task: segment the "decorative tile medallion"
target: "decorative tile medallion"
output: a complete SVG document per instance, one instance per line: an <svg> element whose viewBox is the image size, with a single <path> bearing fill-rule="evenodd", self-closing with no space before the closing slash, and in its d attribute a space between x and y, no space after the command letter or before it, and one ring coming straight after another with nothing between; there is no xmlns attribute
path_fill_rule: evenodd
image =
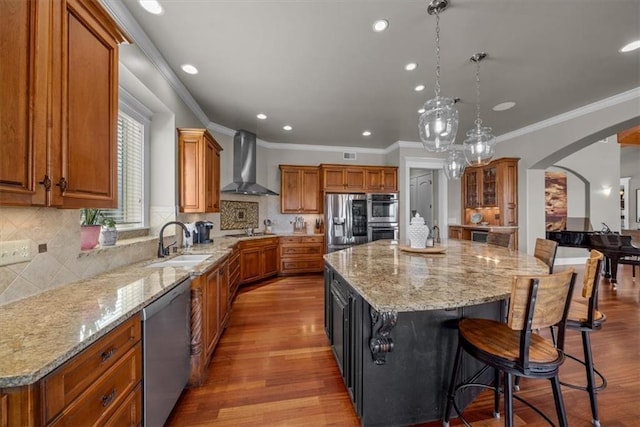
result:
<svg viewBox="0 0 640 427"><path fill-rule="evenodd" d="M254 202L231 201L225 200L221 200L220 225L220 230L228 230L252 228L258 228L259 211L258 207L260 203Z"/></svg>

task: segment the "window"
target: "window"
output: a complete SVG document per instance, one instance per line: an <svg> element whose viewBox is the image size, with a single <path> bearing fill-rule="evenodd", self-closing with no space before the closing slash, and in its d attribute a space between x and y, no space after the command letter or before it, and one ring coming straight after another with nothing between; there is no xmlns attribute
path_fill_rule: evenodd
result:
<svg viewBox="0 0 640 427"><path fill-rule="evenodd" d="M121 109L118 116L117 132L118 194L118 208L113 210L105 210L103 216L114 219L119 229L136 228L145 227L145 185L144 181L145 173L145 124L126 113Z"/></svg>

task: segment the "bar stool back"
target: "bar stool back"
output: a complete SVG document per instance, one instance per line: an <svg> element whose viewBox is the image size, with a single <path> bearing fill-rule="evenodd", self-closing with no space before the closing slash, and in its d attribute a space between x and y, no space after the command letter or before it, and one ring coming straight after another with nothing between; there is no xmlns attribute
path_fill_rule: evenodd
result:
<svg viewBox="0 0 640 427"><path fill-rule="evenodd" d="M507 323L486 319L465 318L460 321L458 327L458 346L443 421L444 426L448 426L452 407L462 416L455 403L456 392L461 389L481 385L463 382L457 385L463 351L480 361L504 374L505 414L505 426L514 426L512 380L514 376L521 377L550 379L552 387L557 415L561 426L566 426L567 422L558 377L558 370L563 361L564 330L575 279L575 274L573 268L560 273L540 276L515 276L512 286ZM558 324L558 347L554 346L553 342L533 332L536 329L549 327ZM494 412L498 415L499 395L500 387L497 383L494 388L496 395ZM536 408L525 402L550 423L550 419Z"/></svg>
<svg viewBox="0 0 640 427"><path fill-rule="evenodd" d="M576 389L589 392L592 415L592 422L595 427L600 426L597 401L597 392L605 388L607 383L603 375L594 368L590 339L590 333L601 328L602 324L606 321L606 316L598 310L598 287L600 276L600 268L604 255L596 250L591 250L590 256L586 262L582 293L582 297L587 299L586 304L575 300L571 306L567 320L567 329L581 331L584 357L583 361L569 354L566 356L581 363L585 366L587 385L586 387L563 382L560 384ZM600 378L601 384L596 386L595 375Z"/></svg>
<svg viewBox="0 0 640 427"><path fill-rule="evenodd" d="M549 266L549 273L553 273L553 267L557 251L558 243L552 240L537 238L534 251L534 256L544 262Z"/></svg>

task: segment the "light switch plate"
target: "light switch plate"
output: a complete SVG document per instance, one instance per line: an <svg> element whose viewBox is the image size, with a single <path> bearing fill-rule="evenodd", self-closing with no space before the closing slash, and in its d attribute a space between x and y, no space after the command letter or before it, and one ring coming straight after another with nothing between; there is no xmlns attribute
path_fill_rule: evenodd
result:
<svg viewBox="0 0 640 427"><path fill-rule="evenodd" d="M30 240L17 240L15 241L0 241L0 266L30 261L32 259L30 247Z"/></svg>

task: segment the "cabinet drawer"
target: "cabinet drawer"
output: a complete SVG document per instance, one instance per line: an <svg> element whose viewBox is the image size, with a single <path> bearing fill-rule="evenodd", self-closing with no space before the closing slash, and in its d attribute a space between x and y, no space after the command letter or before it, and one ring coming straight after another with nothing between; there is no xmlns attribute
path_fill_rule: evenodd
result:
<svg viewBox="0 0 640 427"><path fill-rule="evenodd" d="M277 236L272 238L261 238L250 240L246 240L239 242L239 246L241 250L243 249L258 248L267 246L271 246L278 245L278 240Z"/></svg>
<svg viewBox="0 0 640 427"><path fill-rule="evenodd" d="M280 245L292 244L311 243L318 243L322 244L325 238L321 235L318 236L310 236L288 237L280 237Z"/></svg>
<svg viewBox="0 0 640 427"><path fill-rule="evenodd" d="M140 383L134 390L117 409L116 411L105 424L105 427L128 426L140 426L142 421L142 386Z"/></svg>
<svg viewBox="0 0 640 427"><path fill-rule="evenodd" d="M315 260L311 259L302 260L294 259L285 259L281 261L281 272L284 274L290 273L307 272L322 272L324 267L324 263L322 259Z"/></svg>
<svg viewBox="0 0 640 427"><path fill-rule="evenodd" d="M121 357L117 361L105 374L96 381L77 399L66 408L61 415L49 425L54 426L72 426L101 424L113 414L124 403L135 388L141 382L142 358L141 344L139 341L134 347Z"/></svg>
<svg viewBox="0 0 640 427"><path fill-rule="evenodd" d="M323 249L322 245L315 244L311 245L289 245L280 247L280 256L283 257L309 256L313 256L315 255L319 257L322 256Z"/></svg>
<svg viewBox="0 0 640 427"><path fill-rule="evenodd" d="M90 346L73 359L54 371L43 380L43 395L46 420L51 420L95 381L101 375L114 365L121 357L141 339L141 325L139 316L134 316Z"/></svg>

